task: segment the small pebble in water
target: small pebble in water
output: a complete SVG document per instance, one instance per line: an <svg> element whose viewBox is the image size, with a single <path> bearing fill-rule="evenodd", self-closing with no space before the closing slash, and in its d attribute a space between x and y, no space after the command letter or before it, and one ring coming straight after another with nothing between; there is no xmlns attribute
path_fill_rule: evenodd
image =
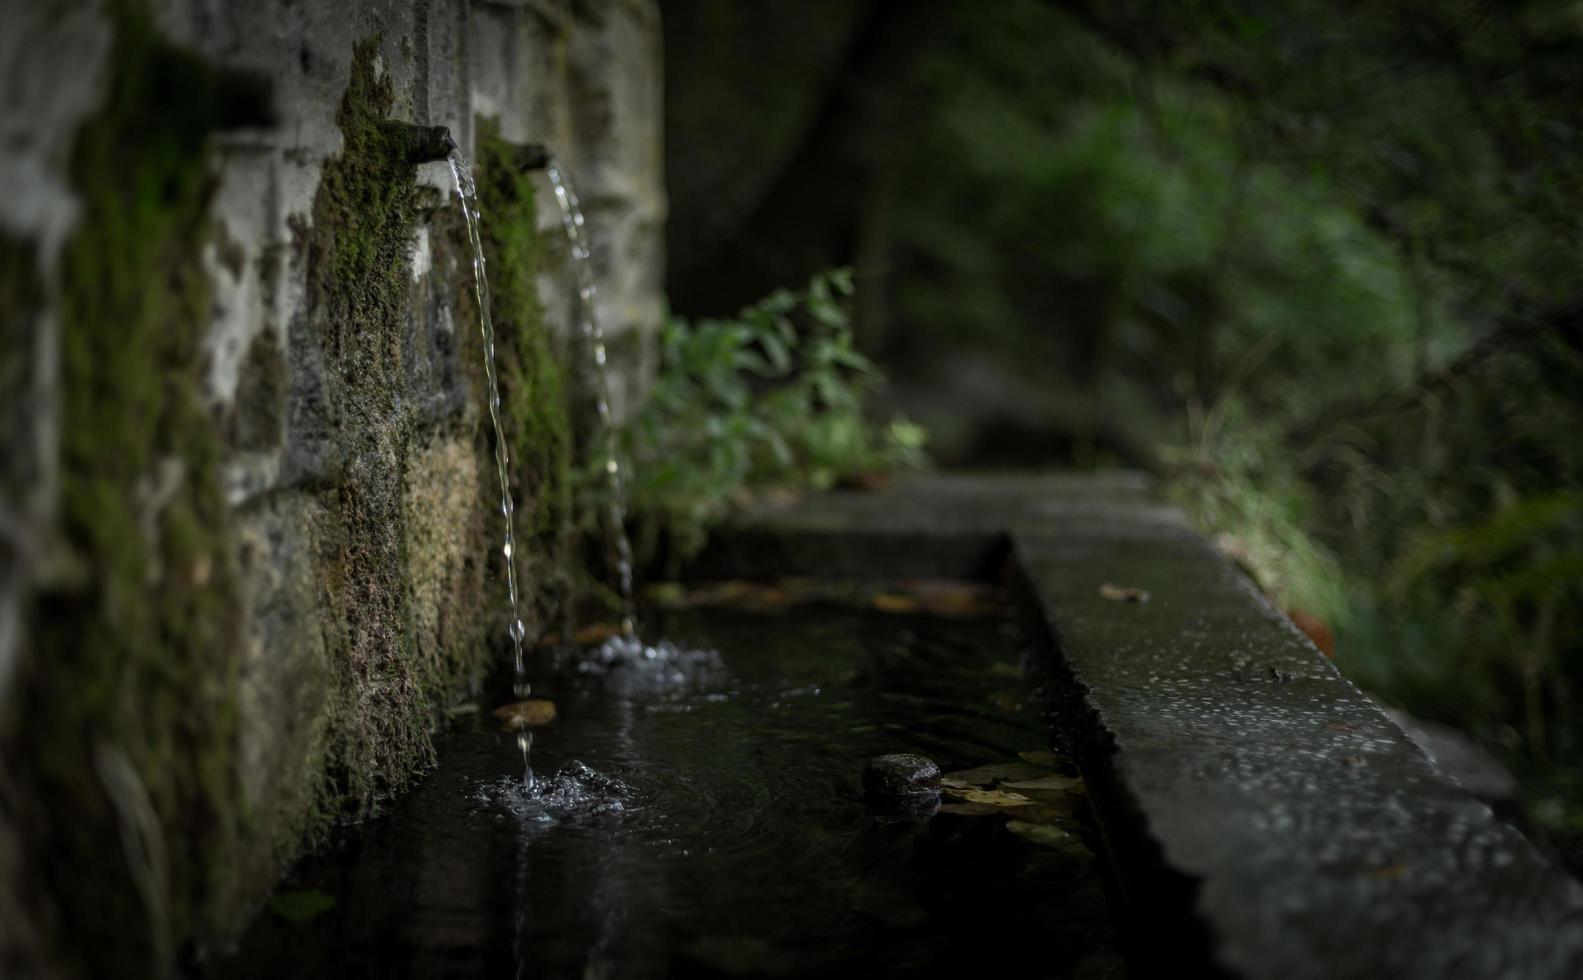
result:
<svg viewBox="0 0 1583 980"><path fill-rule="evenodd" d="M527 699L503 706L493 712L494 716L502 722L508 730L518 730L531 727L541 727L555 720L557 713L555 702L543 699Z"/></svg>

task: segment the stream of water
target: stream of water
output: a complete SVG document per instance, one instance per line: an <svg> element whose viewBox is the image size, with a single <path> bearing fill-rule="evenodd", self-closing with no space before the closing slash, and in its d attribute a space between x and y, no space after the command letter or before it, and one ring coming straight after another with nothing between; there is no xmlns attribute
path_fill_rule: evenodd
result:
<svg viewBox="0 0 1583 980"><path fill-rule="evenodd" d="M486 270L486 262L481 239L481 222L476 187L466 160L452 140L452 150L447 159L460 197L473 255L475 291L483 340L488 406L494 433L495 460L501 495L501 508L504 519L504 536L503 551L510 605L511 621L509 629L514 649L514 693L519 697L526 698L532 690L526 680L523 650L525 627L520 614L515 555L514 504L510 489L510 462L508 445L501 425L501 401L496 367L495 340ZM523 750L525 763L528 749L524 744ZM527 777L531 783L531 769Z"/></svg>
<svg viewBox="0 0 1583 980"><path fill-rule="evenodd" d="M631 640L635 631L632 549L625 529L624 482L619 457L615 424L610 401L606 345L597 314L597 294L585 218L575 191L555 158L551 157L546 161L545 172L559 207L562 225L569 244L577 289L579 332L590 351L604 458L602 463L607 482L606 527L609 545L614 554L617 583L623 603L621 628L623 636Z"/></svg>
<svg viewBox="0 0 1583 980"><path fill-rule="evenodd" d="M545 171L555 197L569 246L578 297L577 308L578 330L588 348L593 368L592 379L599 421L603 471L607 482L605 524L622 604L621 629L628 646L634 641L633 556L625 527L624 486L609 388L606 345L597 315L597 295L585 218L576 194L555 158L548 158ZM510 631L514 652L515 694L526 698L532 691L525 678L523 651L525 626L521 618L515 556L515 505L511 494L509 448L501 425L501 405L495 355L495 338L485 258L481 235L481 216L476 188L468 163L455 143L447 159L461 203L473 256L474 285L483 342L488 405L494 432L495 459L504 521L503 549L511 614ZM531 769L525 767L531 736L524 736L522 745L527 784L532 785Z"/></svg>

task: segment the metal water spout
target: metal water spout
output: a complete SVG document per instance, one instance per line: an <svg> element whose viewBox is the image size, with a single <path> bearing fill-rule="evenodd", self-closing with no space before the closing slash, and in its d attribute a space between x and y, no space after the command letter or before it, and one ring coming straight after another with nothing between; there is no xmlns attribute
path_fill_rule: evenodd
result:
<svg viewBox="0 0 1583 980"><path fill-rule="evenodd" d="M556 158L543 145L527 144L516 149L516 164L524 171L543 169L556 200L570 253L578 296L577 321L589 355L584 361L592 366L593 393L597 407L604 475L607 481L606 528L622 603L622 639L629 642L635 639L636 621L633 585L633 555L625 524L625 483L619 456L619 436L612 410L605 338L598 319L597 291L587 224L577 196Z"/></svg>
<svg viewBox="0 0 1583 980"><path fill-rule="evenodd" d="M386 125L394 131L404 143L406 161L412 165L444 161L457 146L447 126L426 126L388 121Z"/></svg>
<svg viewBox="0 0 1583 980"><path fill-rule="evenodd" d="M547 169L552 159L547 147L542 144L533 143L517 145L512 147L513 161L521 172L531 172Z"/></svg>

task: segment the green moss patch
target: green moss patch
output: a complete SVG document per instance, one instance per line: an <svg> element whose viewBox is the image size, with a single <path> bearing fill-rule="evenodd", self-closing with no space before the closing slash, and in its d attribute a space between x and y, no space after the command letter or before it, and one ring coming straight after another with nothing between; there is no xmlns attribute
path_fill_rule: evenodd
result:
<svg viewBox="0 0 1583 980"><path fill-rule="evenodd" d="M536 282L544 253L537 232L535 190L530 174L521 172L513 147L501 137L498 120L480 119L476 127L476 178L483 221L482 236L488 264L497 342L497 367L502 399L502 420L511 452L513 491L518 508L518 532L525 546L519 549L519 576L536 612L529 628L542 628L559 603L567 599L571 494L572 437L565 385L553 351Z"/></svg>
<svg viewBox="0 0 1583 980"><path fill-rule="evenodd" d="M401 335L408 297L407 273L419 209L414 168L407 160L404 133L387 119L394 98L390 78L376 73L377 38L356 46L348 86L336 118L345 138L342 153L326 162L315 202L309 244L310 324L322 348L341 464L320 531L321 623L334 679L326 747L328 772L320 813L365 817L433 761L430 696L417 668L405 549L402 491L413 426L402 402L403 366Z"/></svg>
<svg viewBox="0 0 1583 980"><path fill-rule="evenodd" d="M320 783L303 828L312 836L339 820L366 818L432 763L439 709L487 667L487 612L504 604L483 573L496 537L488 425L479 412L425 419L413 399L403 340L414 307L409 254L423 208L409 155L411 128L391 120L392 82L375 71L377 41L357 44L338 118L344 150L326 162L310 221L295 224L309 277L306 327L294 327L290 359L272 330L261 331L242 362L236 410L219 419L202 399L212 295L201 256L213 243L209 133L239 116L211 68L163 42L140 7L112 4L116 28L103 107L80 128L68 165L82 202L81 223L61 253L55 282L42 282L28 244L0 238L0 381L27 377L26 348L42 303L58 299L61 499L51 558L28 617L28 653L0 719L0 808L29 857L12 892L37 897L50 940L83 976L160 973L190 945L234 928L262 866L257 856L300 826L268 801L243 799L237 732L244 575L220 478L225 452L275 451L284 443L293 372L323 365L325 470L303 491L303 528L314 549L301 589L313 593L329 678L323 732L300 765ZM566 552L571 444L564 393L534 286L539 258L532 184L511 165L509 147L485 125L479 170L501 343L498 349L527 595L552 596ZM477 406L484 403L476 323L458 348ZM27 420L0 416L4 447ZM450 215L439 215L433 229L451 247ZM234 273L244 258L235 244L221 249ZM295 358L300 342L318 344L320 357ZM278 248L262 258L271 284Z"/></svg>
<svg viewBox="0 0 1583 980"><path fill-rule="evenodd" d="M148 17L120 3L110 9L116 25L104 105L79 129L68 168L83 205L78 226L59 258L61 508L58 549L77 573L43 588L30 624L33 656L23 665L6 732L7 768L32 856L33 894L48 896L59 947L92 976L152 969L185 940L217 928L236 906L228 864L238 836L233 730L239 615L219 477L220 439L200 396L209 289L199 259L209 231L207 137L224 115L207 68L159 39Z"/></svg>

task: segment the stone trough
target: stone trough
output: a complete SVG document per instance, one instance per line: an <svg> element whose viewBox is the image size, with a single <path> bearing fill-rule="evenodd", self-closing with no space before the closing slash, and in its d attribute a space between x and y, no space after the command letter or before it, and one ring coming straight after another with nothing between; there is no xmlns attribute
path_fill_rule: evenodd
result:
<svg viewBox="0 0 1583 980"><path fill-rule="evenodd" d="M690 570L697 577L763 578L785 576L1010 578L1061 689L1058 736L1082 768L1105 843L1116 902L1136 964L1151 973L1253 977L1583 977L1583 887L1550 863L1517 831L1443 775L1374 701L1347 680L1253 585L1132 474L1035 476L941 475L918 477L884 494L834 493L748 514L717 534Z"/></svg>

